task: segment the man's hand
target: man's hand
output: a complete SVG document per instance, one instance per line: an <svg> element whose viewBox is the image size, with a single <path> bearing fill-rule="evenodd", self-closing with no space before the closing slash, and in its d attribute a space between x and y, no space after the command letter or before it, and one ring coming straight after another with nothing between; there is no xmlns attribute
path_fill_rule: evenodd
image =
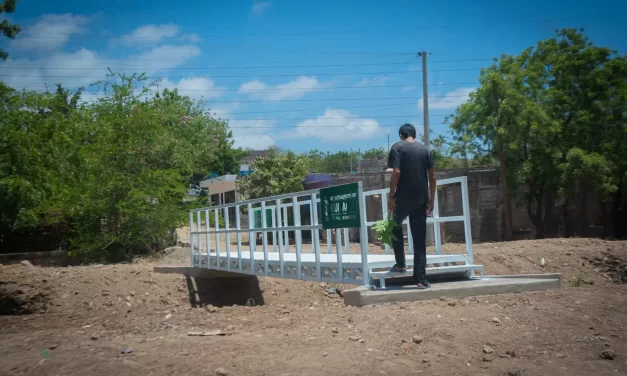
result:
<svg viewBox="0 0 627 376"><path fill-rule="evenodd" d="M388 200L388 212L393 213L395 210L395 198L390 196Z"/></svg>
<svg viewBox="0 0 627 376"><path fill-rule="evenodd" d="M427 212L429 212L433 211L434 207L434 201L432 198L427 205Z"/></svg>

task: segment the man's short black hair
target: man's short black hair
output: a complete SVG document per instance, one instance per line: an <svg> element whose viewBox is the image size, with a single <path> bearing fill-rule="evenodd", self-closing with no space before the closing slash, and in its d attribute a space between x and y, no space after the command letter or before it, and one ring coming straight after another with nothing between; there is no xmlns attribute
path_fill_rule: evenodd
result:
<svg viewBox="0 0 627 376"><path fill-rule="evenodd" d="M415 139L416 137L416 130L414 126L408 123L407 123L403 125L402 125L399 130L399 135L404 139L411 137Z"/></svg>

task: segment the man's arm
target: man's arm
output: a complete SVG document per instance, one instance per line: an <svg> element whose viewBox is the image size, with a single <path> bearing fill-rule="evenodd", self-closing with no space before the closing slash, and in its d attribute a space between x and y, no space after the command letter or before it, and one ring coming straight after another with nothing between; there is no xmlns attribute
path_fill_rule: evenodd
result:
<svg viewBox="0 0 627 376"><path fill-rule="evenodd" d="M393 146L389 153L388 164L388 168L392 169L391 181L390 182L390 193L388 203L388 211L391 212L395 211L395 196L397 187L400 177L400 157L397 150Z"/></svg>
<svg viewBox="0 0 627 376"><path fill-rule="evenodd" d="M390 185L390 198L395 198L396 189L399 181L401 172L399 168L393 168Z"/></svg>
<svg viewBox="0 0 627 376"><path fill-rule="evenodd" d="M429 188L429 192L430 190L428 209L429 211L433 210L434 206L434 200L436 192L436 177L435 168L430 168L429 170L428 168Z"/></svg>
<svg viewBox="0 0 627 376"><path fill-rule="evenodd" d="M426 165L428 173L429 185L429 201L427 209L428 211L432 211L434 208L434 202L436 191L436 176L434 160L431 151L428 151L427 154L427 165Z"/></svg>

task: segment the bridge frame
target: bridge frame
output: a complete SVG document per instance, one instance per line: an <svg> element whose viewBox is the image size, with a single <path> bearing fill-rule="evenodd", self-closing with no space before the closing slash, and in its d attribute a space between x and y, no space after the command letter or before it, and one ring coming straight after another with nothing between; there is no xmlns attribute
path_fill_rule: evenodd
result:
<svg viewBox="0 0 627 376"><path fill-rule="evenodd" d="M389 246L385 245L385 254L369 253L368 229L379 219L367 222L366 197L379 195L383 218L387 217L389 188L363 192L362 182L358 182L359 209L361 225L359 229L359 253L350 253L349 228L336 229L334 243L332 230L326 230L326 253L322 252L323 244L320 238L322 227L318 211L320 189L243 201L230 204L190 210L190 246L191 266L247 274L306 280L373 286L375 279L379 279L381 287L385 288L385 278L398 275L385 271L395 263ZM465 273L467 277L473 277L476 270L483 276L483 266L473 264L473 255L467 177L438 180L436 185L461 184L463 214L459 216L440 216L437 193L432 217L427 218L427 222L434 224L435 255L427 255L427 274ZM440 228L444 222L464 222L465 254L442 254L442 246ZM311 233L311 253L303 251L303 230ZM308 205L310 209L309 224L301 224L301 208ZM254 228L254 217L252 213L255 208L261 208L261 228ZM240 214L242 207L248 211L248 228L242 228ZM408 263L413 259L413 242L410 231L407 231L409 247ZM235 228L230 228L229 211L233 207L235 211ZM242 233L249 233L249 245L242 245ZM262 236L261 250L257 249L256 239L259 232ZM267 223L266 209L272 210L272 223ZM221 213L226 227L220 230L219 221ZM294 233L294 245L290 244L289 232ZM268 233L273 233L272 244L268 244ZM213 216L214 228L210 227L210 212ZM291 212L294 224L289 225L288 219ZM226 241L226 250L222 249L222 236ZM231 244L231 236L235 236L236 244Z"/></svg>

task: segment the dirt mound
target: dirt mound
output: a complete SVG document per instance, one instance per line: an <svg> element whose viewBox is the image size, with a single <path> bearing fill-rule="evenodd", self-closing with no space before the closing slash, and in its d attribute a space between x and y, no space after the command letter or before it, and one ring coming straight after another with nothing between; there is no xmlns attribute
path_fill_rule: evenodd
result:
<svg viewBox="0 0 627 376"><path fill-rule="evenodd" d="M616 283L621 284L627 281L627 259L626 255L614 254L610 250L602 252L601 256L591 257L584 256L582 257L595 267L595 271L599 272L607 279L609 279Z"/></svg>
<svg viewBox="0 0 627 376"><path fill-rule="evenodd" d="M14 282L6 282L0 281L0 315L25 315L37 312L45 311L48 298L46 293L37 289L28 289L29 285L25 285L20 286ZM24 288L28 288L25 292Z"/></svg>
<svg viewBox="0 0 627 376"><path fill-rule="evenodd" d="M5 311L14 313L0 317L0 375L78 375L88 373L94 376L150 374L157 376L178 373L216 374L217 368L231 375L320 374L347 375L404 375L419 372L423 374L496 375L606 375L627 374L627 286L616 284L603 265L614 267L627 257L627 242L610 242L593 239L551 239L547 240L474 245L476 263L485 264L487 274L563 273L567 281L585 280L590 283L568 284L562 290L522 294L511 294L455 300L443 298L433 301L360 308L345 307L339 295L326 292L329 288L346 286L260 277L258 284L265 306L212 306L198 308L198 300L211 300L217 297L193 297L185 276L153 273L153 265L189 265L189 248L173 248L160 257L129 264L54 268L44 268L16 265L0 267L0 293L11 297ZM459 253L461 245L447 244L444 253ZM614 353L614 361L601 356Z"/></svg>

